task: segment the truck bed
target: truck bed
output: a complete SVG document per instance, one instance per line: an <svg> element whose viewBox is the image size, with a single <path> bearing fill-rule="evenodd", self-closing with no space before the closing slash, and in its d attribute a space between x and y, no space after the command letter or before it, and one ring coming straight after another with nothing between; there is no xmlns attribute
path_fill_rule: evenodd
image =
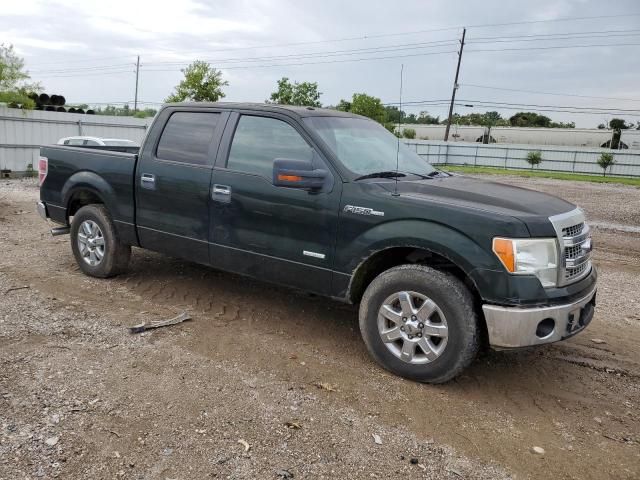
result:
<svg viewBox="0 0 640 480"><path fill-rule="evenodd" d="M125 225L130 225L133 231L134 219L134 183L137 154L84 148L71 146L43 146L40 151L40 156L48 158L48 172L41 190L41 200L47 204L51 220L67 225L69 213L65 207L76 191L83 189L91 190L106 205L119 228Z"/></svg>

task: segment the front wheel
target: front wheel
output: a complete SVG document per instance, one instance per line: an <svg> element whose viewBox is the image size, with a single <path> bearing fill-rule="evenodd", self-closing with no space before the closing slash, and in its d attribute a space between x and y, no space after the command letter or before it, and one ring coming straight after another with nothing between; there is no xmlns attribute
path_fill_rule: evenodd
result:
<svg viewBox="0 0 640 480"><path fill-rule="evenodd" d="M108 212L104 206L99 204L92 204L80 208L73 217L70 232L72 250L77 263L82 271L87 275L102 278L110 277L125 271L129 263L131 252L131 246L121 243Z"/></svg>
<svg viewBox="0 0 640 480"><path fill-rule="evenodd" d="M471 363L477 354L480 345L478 319L474 308L472 295L461 281L449 274L421 265L404 265L385 271L373 280L366 290L361 301L359 319L362 336L371 355L378 363L391 372L416 381L431 383L442 383L452 379Z"/></svg>

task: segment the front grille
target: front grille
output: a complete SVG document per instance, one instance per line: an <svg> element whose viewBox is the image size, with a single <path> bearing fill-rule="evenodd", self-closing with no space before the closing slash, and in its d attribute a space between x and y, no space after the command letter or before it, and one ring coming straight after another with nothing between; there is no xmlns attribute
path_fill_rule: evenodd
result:
<svg viewBox="0 0 640 480"><path fill-rule="evenodd" d="M577 267L565 270L565 279L568 282L572 281L572 280L581 278L585 274L587 273L590 266L590 262L587 262Z"/></svg>
<svg viewBox="0 0 640 480"><path fill-rule="evenodd" d="M565 259L574 259L580 257L582 254L582 245L573 245L575 246L565 247Z"/></svg>
<svg viewBox="0 0 640 480"><path fill-rule="evenodd" d="M588 274L591 266L590 259L590 248L585 248L587 242L591 242L588 227L582 222L562 228L562 238L564 257L564 275L565 283L570 283L578 280Z"/></svg>
<svg viewBox="0 0 640 480"><path fill-rule="evenodd" d="M563 237L573 237L578 235L583 232L582 231L584 227L584 223L580 223L569 227L566 227L562 229Z"/></svg>

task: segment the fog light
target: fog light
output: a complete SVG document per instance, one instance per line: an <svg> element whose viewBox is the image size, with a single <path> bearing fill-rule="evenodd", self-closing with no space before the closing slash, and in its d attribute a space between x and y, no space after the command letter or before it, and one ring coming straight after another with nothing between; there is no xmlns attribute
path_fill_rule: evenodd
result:
<svg viewBox="0 0 640 480"><path fill-rule="evenodd" d="M541 339L543 339L549 336L553 333L555 326L555 321L551 318L547 318L541 321L540 321L537 327L536 332L536 336Z"/></svg>

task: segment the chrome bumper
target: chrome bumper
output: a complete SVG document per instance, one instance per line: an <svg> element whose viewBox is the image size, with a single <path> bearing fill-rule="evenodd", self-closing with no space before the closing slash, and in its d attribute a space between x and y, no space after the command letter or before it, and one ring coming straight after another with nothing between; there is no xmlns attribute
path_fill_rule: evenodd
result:
<svg viewBox="0 0 640 480"><path fill-rule="evenodd" d="M573 303L548 307L533 308L503 307L492 305L482 305L488 330L489 342L492 347L501 348L513 348L550 343L562 340L583 330L591 321L594 313L596 289L594 288L588 295Z"/></svg>
<svg viewBox="0 0 640 480"><path fill-rule="evenodd" d="M41 202L37 202L37 211L40 216L45 220L49 219L48 218L48 214L46 206L43 202L39 201Z"/></svg>

